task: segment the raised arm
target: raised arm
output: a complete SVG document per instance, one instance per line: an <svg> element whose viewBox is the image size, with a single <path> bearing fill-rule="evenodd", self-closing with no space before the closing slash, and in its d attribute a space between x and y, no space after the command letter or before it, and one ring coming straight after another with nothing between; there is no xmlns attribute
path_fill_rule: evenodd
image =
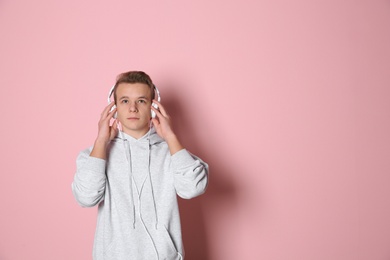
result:
<svg viewBox="0 0 390 260"><path fill-rule="evenodd" d="M167 142L171 156L171 171L174 176L174 183L177 194L182 198L189 199L197 196L205 192L208 184L208 165L199 158L189 153L180 142L173 130L172 127L171 119L164 107L158 102L154 100L153 102L157 104L159 108L159 111L153 107L151 108L156 112L157 118L152 119L152 121L158 134Z"/></svg>
<svg viewBox="0 0 390 260"><path fill-rule="evenodd" d="M107 148L109 142L117 135L117 121L110 127L110 121L117 109L110 111L114 104L113 102L106 106L102 113L98 124L99 128L98 135L95 141L93 148L82 151L79 155L76 161L77 170L72 185L72 189L74 196L79 204L84 207L92 207L96 205L104 199L105 188L106 184L106 176L105 172L106 168Z"/></svg>

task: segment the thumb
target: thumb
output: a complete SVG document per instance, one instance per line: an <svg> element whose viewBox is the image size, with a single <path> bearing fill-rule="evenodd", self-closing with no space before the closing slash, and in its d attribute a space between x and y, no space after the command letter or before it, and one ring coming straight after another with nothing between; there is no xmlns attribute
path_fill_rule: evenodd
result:
<svg viewBox="0 0 390 260"><path fill-rule="evenodd" d="M111 140L114 139L117 134L118 130L118 122L119 121L115 120L111 127L110 132L110 138Z"/></svg>
<svg viewBox="0 0 390 260"><path fill-rule="evenodd" d="M152 121L153 125L157 128L159 124L159 121L155 118L153 118Z"/></svg>

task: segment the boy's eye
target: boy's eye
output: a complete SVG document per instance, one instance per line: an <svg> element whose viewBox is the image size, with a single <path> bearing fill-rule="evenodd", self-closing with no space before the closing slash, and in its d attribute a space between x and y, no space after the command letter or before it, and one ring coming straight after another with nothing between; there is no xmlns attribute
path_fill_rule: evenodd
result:
<svg viewBox="0 0 390 260"><path fill-rule="evenodd" d="M138 103L146 103L146 101L144 100L138 100Z"/></svg>
<svg viewBox="0 0 390 260"><path fill-rule="evenodd" d="M121 103L127 104L128 102L128 100L122 100Z"/></svg>

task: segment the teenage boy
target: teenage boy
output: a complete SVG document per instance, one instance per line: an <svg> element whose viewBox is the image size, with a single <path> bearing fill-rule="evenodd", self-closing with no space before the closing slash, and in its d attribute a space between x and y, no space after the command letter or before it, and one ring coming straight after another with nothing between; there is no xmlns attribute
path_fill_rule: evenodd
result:
<svg viewBox="0 0 390 260"><path fill-rule="evenodd" d="M73 193L78 203L84 207L92 207L98 204L98 214L93 253L93 260L121 260L184 259L184 250L182 242L179 211L176 194L188 200L205 192L208 181L208 165L197 157L191 154L183 147L172 128L170 117L162 104L154 99L156 90L152 81L146 73L138 71L130 71L119 75L113 90L114 100L101 113L98 134L93 147L82 151L77 158L77 169L72 186ZM151 110L156 113L156 117L152 119ZM158 110L152 106L152 102L158 105ZM123 130L117 130L120 124ZM109 124L115 116L114 123Z"/></svg>

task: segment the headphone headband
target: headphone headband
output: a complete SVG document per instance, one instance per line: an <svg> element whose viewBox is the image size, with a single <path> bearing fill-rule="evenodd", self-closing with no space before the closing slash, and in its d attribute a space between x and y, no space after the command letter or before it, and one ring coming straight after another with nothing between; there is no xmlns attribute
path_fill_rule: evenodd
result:
<svg viewBox="0 0 390 260"><path fill-rule="evenodd" d="M115 85L110 89L108 97L108 103L111 103L111 97L113 93L115 86Z"/></svg>

